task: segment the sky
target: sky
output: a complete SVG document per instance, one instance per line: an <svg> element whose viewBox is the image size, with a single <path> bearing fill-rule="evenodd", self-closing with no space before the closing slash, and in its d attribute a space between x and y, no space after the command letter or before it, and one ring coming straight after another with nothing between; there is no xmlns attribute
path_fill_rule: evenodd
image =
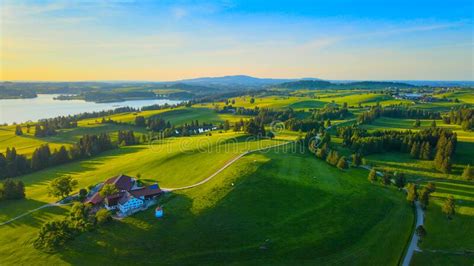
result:
<svg viewBox="0 0 474 266"><path fill-rule="evenodd" d="M0 80L47 81L125 80L166 81L206 76L243 75L278 78L298 78L309 77L338 80L474 80L474 2L470 0L439 1L435 0L359 1L338 0L288 1L243 1L225 0L221 1L147 0L84 0L50 1L0 0Z"/></svg>

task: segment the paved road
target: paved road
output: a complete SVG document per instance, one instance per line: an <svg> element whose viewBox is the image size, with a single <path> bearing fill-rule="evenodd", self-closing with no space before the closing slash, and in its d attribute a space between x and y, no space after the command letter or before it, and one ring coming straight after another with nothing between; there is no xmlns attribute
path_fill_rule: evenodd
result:
<svg viewBox="0 0 474 266"><path fill-rule="evenodd" d="M413 255L415 251L420 252L421 252L421 250L418 246L419 237L416 233L416 230L413 230L413 233L411 241L402 264L404 266L409 266ZM415 229L420 225L424 225L424 212L420 205L419 201L415 201L416 213L416 224Z"/></svg>

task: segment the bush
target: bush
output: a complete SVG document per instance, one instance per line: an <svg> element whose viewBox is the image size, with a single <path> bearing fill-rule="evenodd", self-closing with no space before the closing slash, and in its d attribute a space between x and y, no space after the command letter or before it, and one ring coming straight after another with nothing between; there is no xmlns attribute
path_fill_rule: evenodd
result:
<svg viewBox="0 0 474 266"><path fill-rule="evenodd" d="M100 209L95 215L96 221L99 225L103 224L111 220L111 214L108 210L104 209Z"/></svg>
<svg viewBox="0 0 474 266"><path fill-rule="evenodd" d="M341 156L343 157L340 157L339 162L338 160L337 167L340 169L346 169L348 168L348 164L345 156Z"/></svg>

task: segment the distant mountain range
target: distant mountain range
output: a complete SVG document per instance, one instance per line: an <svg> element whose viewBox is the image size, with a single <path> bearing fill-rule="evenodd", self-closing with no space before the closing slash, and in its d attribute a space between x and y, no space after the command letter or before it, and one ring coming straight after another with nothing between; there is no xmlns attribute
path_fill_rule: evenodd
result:
<svg viewBox="0 0 474 266"><path fill-rule="evenodd" d="M210 77L206 77L190 79L179 80L165 83L181 83L195 85L217 87L259 87L278 84L287 82L303 80L320 80L316 78L289 79L264 78L260 78L244 75L232 75L234 76Z"/></svg>
<svg viewBox="0 0 474 266"><path fill-rule="evenodd" d="M371 88L376 88L393 87L406 88L418 86L449 86L474 87L474 81L447 81L401 80L372 81L342 80L324 80L317 78L300 78L290 79L268 78L260 78L244 75L231 75L233 76L211 77L206 77L173 81L167 82L162 82L165 84L184 84L195 85L214 88L258 88L275 86L287 88L294 88L307 86L310 89L334 87L335 84L342 88L353 87L361 87L368 86Z"/></svg>
<svg viewBox="0 0 474 266"><path fill-rule="evenodd" d="M170 88L175 88L204 91L208 89L207 91L215 89L222 89L226 90L233 89L245 89L268 88L303 89L328 89L333 88L338 89L355 88L380 89L389 87L404 88L408 88L415 87L415 85L400 82L384 81L344 81L340 82L336 81L328 81L316 78L286 79L263 78L259 78L243 75L236 75L234 76L212 77L189 79L163 83Z"/></svg>

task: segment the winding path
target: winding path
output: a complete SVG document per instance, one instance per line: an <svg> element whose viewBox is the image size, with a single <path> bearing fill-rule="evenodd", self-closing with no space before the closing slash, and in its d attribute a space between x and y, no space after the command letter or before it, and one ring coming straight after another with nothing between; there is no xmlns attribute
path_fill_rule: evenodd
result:
<svg viewBox="0 0 474 266"><path fill-rule="evenodd" d="M421 252L421 250L418 246L419 237L416 233L416 228L419 226L424 224L424 213L419 202L420 201L415 201L416 213L416 223L414 231L413 229L413 234L408 248L403 261L402 266L409 266L413 255L415 251L420 252Z"/></svg>
<svg viewBox="0 0 474 266"><path fill-rule="evenodd" d="M182 187L174 188L162 188L163 191L168 192L193 188L199 186L208 182L209 181L225 169L231 165L244 156L251 153L255 152L269 149L292 143L292 141L286 142L258 149L252 150L247 151L241 154L234 158L219 169L211 175L205 179L197 183L190 185ZM66 205L71 203L65 203L65 204L58 202L53 203L49 203L28 211L22 214L4 222L0 223L0 226L8 224L14 221L32 213L45 208L52 207L61 206Z"/></svg>
<svg viewBox="0 0 474 266"><path fill-rule="evenodd" d="M228 167L244 156L251 153L269 149L292 143L291 141L287 142L286 142L275 145L270 146L258 149L247 151L241 154L234 158L219 169L211 175L205 179L197 183L191 185L175 188L162 188L163 191L168 192L193 188L201 185L206 183Z"/></svg>

